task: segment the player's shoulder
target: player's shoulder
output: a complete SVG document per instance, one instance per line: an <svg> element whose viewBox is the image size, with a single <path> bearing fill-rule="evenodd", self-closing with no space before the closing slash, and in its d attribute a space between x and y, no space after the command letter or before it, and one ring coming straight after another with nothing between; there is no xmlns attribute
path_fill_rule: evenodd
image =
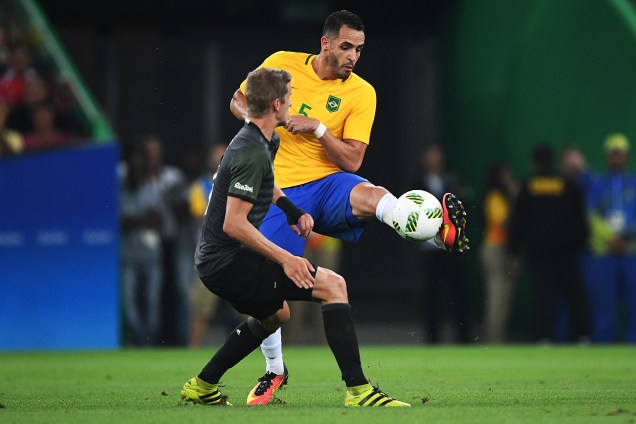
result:
<svg viewBox="0 0 636 424"><path fill-rule="evenodd" d="M353 84L366 87L371 90L375 91L373 85L357 73L352 73L350 77L347 81L353 83Z"/></svg>
<svg viewBox="0 0 636 424"><path fill-rule="evenodd" d="M346 82L348 88L352 90L355 89L355 90L365 94L366 96L370 96L375 97L376 93L375 89L373 85L356 73L352 73Z"/></svg>
<svg viewBox="0 0 636 424"><path fill-rule="evenodd" d="M230 144L228 148L229 151L236 152L240 151L244 153L256 152L257 154L267 150L267 141L263 136L258 127L252 124L246 124L239 131Z"/></svg>
<svg viewBox="0 0 636 424"><path fill-rule="evenodd" d="M290 51L278 51L273 53L266 59L266 63L270 63L278 64L276 63L287 64L306 64L309 58L313 56L312 54L300 52Z"/></svg>

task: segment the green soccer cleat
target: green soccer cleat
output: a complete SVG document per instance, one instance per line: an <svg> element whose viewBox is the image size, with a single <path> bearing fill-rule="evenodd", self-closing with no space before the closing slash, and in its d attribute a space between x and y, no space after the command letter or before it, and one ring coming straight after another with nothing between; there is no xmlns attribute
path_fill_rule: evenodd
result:
<svg viewBox="0 0 636 424"><path fill-rule="evenodd" d="M360 406L383 407L409 407L412 405L390 397L384 393L377 387L375 387L370 384L366 384L360 386L348 387L346 392L345 405L355 407Z"/></svg>
<svg viewBox="0 0 636 424"><path fill-rule="evenodd" d="M209 384L195 376L185 383L181 391L181 399L190 402L197 404L210 405L231 405L227 400L226 396L222 395L218 389L219 384Z"/></svg>

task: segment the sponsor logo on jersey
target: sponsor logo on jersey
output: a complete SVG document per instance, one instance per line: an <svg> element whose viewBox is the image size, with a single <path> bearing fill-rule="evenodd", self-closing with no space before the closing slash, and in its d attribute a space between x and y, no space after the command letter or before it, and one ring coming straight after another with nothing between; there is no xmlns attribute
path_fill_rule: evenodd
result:
<svg viewBox="0 0 636 424"><path fill-rule="evenodd" d="M326 103L326 109L330 112L337 112L341 103L341 99L337 97L330 95Z"/></svg>
<svg viewBox="0 0 636 424"><path fill-rule="evenodd" d="M562 177L538 176L530 179L528 183L529 192L533 195L538 196L559 196L565 191L565 182Z"/></svg>
<svg viewBox="0 0 636 424"><path fill-rule="evenodd" d="M241 184L240 182L236 182L234 186L236 188L240 190L245 191L252 193L253 193L253 187L250 186L245 184Z"/></svg>

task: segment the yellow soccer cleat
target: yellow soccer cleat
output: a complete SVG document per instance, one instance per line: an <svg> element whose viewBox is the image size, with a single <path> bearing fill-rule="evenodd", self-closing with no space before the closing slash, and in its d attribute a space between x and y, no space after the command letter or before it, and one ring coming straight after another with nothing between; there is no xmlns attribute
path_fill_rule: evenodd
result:
<svg viewBox="0 0 636 424"><path fill-rule="evenodd" d="M185 383L181 391L181 399L190 402L197 404L210 405L232 405L227 400L226 396L222 395L218 389L219 384L209 384L195 376Z"/></svg>
<svg viewBox="0 0 636 424"><path fill-rule="evenodd" d="M411 405L388 396L377 387L375 387L370 384L366 384L360 386L348 387L346 392L345 405L355 407L360 406L383 407L410 407Z"/></svg>

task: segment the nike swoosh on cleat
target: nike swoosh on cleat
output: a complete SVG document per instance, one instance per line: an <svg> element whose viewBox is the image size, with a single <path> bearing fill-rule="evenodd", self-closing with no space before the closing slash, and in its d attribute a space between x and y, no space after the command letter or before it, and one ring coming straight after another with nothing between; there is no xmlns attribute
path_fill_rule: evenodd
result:
<svg viewBox="0 0 636 424"><path fill-rule="evenodd" d="M247 402L248 404L252 402L258 398L256 397L255 397L250 394L248 397Z"/></svg>
<svg viewBox="0 0 636 424"><path fill-rule="evenodd" d="M443 236L443 241L445 244L447 236L449 232L449 225L447 224L443 224L444 229Z"/></svg>

